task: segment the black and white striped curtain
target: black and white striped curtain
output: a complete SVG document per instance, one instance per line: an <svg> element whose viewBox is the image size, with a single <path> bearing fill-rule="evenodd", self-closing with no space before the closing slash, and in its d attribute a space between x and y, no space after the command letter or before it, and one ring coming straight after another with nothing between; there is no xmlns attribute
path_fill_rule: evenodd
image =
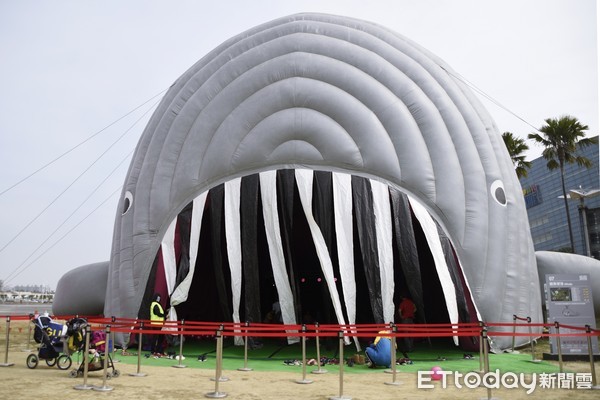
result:
<svg viewBox="0 0 600 400"><path fill-rule="evenodd" d="M413 214L424 233L435 264L450 322L470 319L459 265L448 239L427 211L405 194L378 181L341 173L297 169L264 172L232 180L200 195L184 209L172 223L161 244L164 273L171 304L177 308L210 307L218 309L215 314L232 321L262 321L267 307L264 296L273 298L266 281L270 281L281 309L282 323L295 324L303 322L303 299L308 271L318 271L320 292L327 295L329 304L319 304L331 319L320 323L352 324L369 322L384 323L395 321L395 309L402 293L411 296L419 309L424 311L423 290L422 275L412 219ZM215 297L207 304L189 304L189 298L203 275L212 282L202 282ZM299 253L307 248L314 249L316 265L307 265L305 255ZM311 241L311 246L299 246L297 232L301 224L307 228L300 240ZM174 252L175 226L179 226L180 255ZM201 237L210 237L210 244L203 243ZM169 318L178 319L174 312Z"/></svg>

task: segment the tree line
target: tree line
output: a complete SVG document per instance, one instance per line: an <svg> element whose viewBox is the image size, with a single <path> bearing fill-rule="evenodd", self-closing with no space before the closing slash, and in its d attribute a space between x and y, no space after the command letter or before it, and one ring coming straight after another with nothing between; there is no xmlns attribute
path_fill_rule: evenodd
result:
<svg viewBox="0 0 600 400"><path fill-rule="evenodd" d="M578 151L584 148L598 143L598 137L586 138L585 134L589 127L572 116L567 115L557 118L549 118L545 120L545 124L536 132L528 134L527 138L544 147L542 157L547 161L546 165L549 171L559 171L570 239L571 251L575 249L568 203L568 200L564 174L565 166L569 164L576 164L582 167L590 168L593 164L589 159L579 154ZM525 153L529 148L524 139L520 138L510 132L505 132L501 135L513 163L518 178L526 177L532 162L525 160Z"/></svg>

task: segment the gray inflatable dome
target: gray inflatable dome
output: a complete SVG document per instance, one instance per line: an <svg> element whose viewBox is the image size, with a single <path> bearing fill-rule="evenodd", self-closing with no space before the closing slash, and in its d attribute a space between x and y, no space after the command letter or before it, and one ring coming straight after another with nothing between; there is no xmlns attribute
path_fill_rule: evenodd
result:
<svg viewBox="0 0 600 400"><path fill-rule="evenodd" d="M57 285L52 310L53 314L58 315L99 315L103 314L104 308L109 262L99 262L78 267L68 272L62 276Z"/></svg>
<svg viewBox="0 0 600 400"><path fill-rule="evenodd" d="M254 174L266 177L271 170L322 171L368 179L373 187L380 183L410 198L411 209L425 219L430 215L441 236L451 243L463 283L481 321L512 321L513 314L530 316L534 322L542 322L541 301L536 261L520 184L496 126L478 99L442 60L403 36L375 23L339 16L307 13L284 17L256 27L227 40L196 63L172 85L146 127L129 168L116 217L104 310L104 315L137 318L157 269L157 255L171 226L183 209L209 190L236 179ZM495 337L493 348L510 348L512 337ZM389 315L391 294L382 292L383 316ZM169 294L173 294L184 279L170 284ZM346 292L338 297L344 305L349 298ZM380 264L386 255L379 251ZM387 282L382 271L381 282Z"/></svg>

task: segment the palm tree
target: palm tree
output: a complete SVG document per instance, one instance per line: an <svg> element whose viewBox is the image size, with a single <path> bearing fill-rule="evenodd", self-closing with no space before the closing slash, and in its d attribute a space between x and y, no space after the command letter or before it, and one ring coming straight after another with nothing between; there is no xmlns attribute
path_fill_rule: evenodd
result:
<svg viewBox="0 0 600 400"><path fill-rule="evenodd" d="M516 173L518 178L527 177L528 173L528 170L531 166L531 162L525 160L525 156L523 153L527 151L529 148L524 139L517 137L511 132L504 132L502 136L504 143L507 149L515 168Z"/></svg>
<svg viewBox="0 0 600 400"><path fill-rule="evenodd" d="M528 134L528 138L544 146L542 155L547 161L547 167L549 170L560 169L563 196L566 213L572 251L575 251L571 222L568 206L567 193L564 178L564 169L566 164L571 164L575 163L588 168L592 165L591 161L587 158L576 154L578 148L586 147L598 143L598 138L585 138L585 133L588 129L588 126L581 123L574 117L566 115L559 118L550 118L545 120L546 125L542 126L539 131L542 135L535 133Z"/></svg>

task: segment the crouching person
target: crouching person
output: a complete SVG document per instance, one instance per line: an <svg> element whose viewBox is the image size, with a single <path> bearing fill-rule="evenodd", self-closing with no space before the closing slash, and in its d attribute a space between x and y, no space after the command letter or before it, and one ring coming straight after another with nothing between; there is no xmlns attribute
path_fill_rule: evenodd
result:
<svg viewBox="0 0 600 400"><path fill-rule="evenodd" d="M374 340L365 351L367 360L367 364L369 368L375 368L379 366L391 367L391 337L384 334L390 334L390 331L380 331L378 336Z"/></svg>

